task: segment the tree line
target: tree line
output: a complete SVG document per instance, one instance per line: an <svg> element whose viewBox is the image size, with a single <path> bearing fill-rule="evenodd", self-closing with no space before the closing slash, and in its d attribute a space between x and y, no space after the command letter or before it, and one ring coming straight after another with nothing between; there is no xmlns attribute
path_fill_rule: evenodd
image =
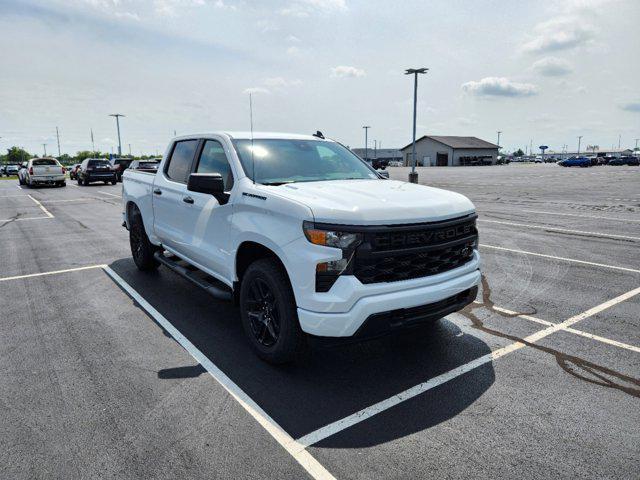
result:
<svg viewBox="0 0 640 480"><path fill-rule="evenodd" d="M4 165L19 164L35 157L39 157L39 155L35 155L17 146L14 146L7 149L7 154L0 154L0 164ZM101 158L110 159L110 154L105 152L84 150L76 152L75 156L64 154L60 156L49 156L52 158L56 158L64 165L69 165L82 162L85 158ZM156 158L155 156L149 155L136 156L130 155L122 155L122 158L136 159L138 160Z"/></svg>

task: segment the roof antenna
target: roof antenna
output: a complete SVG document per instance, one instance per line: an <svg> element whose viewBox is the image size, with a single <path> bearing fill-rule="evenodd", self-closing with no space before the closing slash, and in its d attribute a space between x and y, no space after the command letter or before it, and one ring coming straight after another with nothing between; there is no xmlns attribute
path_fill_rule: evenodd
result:
<svg viewBox="0 0 640 480"><path fill-rule="evenodd" d="M318 130L315 134L311 135L321 139L325 139L325 138L321 131Z"/></svg>
<svg viewBox="0 0 640 480"><path fill-rule="evenodd" d="M253 126L253 117L252 98L252 94L250 91L249 95L250 111L250 125L251 147L252 170L253 182L255 186L255 168L254 149Z"/></svg>

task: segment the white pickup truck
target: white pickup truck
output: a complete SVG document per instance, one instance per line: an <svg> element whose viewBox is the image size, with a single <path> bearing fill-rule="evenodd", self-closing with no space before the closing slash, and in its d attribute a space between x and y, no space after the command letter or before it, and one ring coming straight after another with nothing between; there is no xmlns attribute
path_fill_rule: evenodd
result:
<svg viewBox="0 0 640 480"><path fill-rule="evenodd" d="M28 161L23 163L18 173L19 185L27 185L31 187L38 185L47 185L66 186L66 172L64 167L54 158L33 158Z"/></svg>
<svg viewBox="0 0 640 480"><path fill-rule="evenodd" d="M250 343L261 358L274 363L291 361L304 349L310 337L333 337L329 340L366 338L434 321L467 305L475 299L480 278L476 216L473 204L463 195L435 188L381 178L368 164L337 142L324 138L320 132L314 135L222 132L173 138L155 174L126 169L123 178L123 224L129 231L133 258L139 270L152 270L163 264L218 297L236 301L240 307L241 320Z"/></svg>

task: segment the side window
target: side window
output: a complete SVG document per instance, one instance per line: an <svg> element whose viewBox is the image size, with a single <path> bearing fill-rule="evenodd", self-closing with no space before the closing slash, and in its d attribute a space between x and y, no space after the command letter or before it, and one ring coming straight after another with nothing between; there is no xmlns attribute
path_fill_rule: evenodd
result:
<svg viewBox="0 0 640 480"><path fill-rule="evenodd" d="M197 173L219 173L222 177L224 181L224 190L229 191L233 186L233 175L227 158L222 145L218 141L212 140L206 140L201 153L196 170Z"/></svg>
<svg viewBox="0 0 640 480"><path fill-rule="evenodd" d="M174 148L168 165L165 171L167 176L174 181L182 183L187 183L188 177L190 173L191 166L198 140L193 139L177 142Z"/></svg>

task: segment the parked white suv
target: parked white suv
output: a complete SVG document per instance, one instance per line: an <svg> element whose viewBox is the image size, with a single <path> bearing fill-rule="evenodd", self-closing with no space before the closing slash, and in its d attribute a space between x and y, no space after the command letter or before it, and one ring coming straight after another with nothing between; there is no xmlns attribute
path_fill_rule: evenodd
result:
<svg viewBox="0 0 640 480"><path fill-rule="evenodd" d="M22 164L18 174L19 185L27 185L31 187L38 185L47 185L66 186L66 172L64 167L54 158L34 158Z"/></svg>
<svg viewBox="0 0 640 480"><path fill-rule="evenodd" d="M318 135L222 133L177 137L169 145L156 174L126 170L123 176L123 223L129 230L133 259L140 270L151 270L162 263L220 298L234 299L240 306L241 319L247 336L259 356L273 363L292 360L304 346L308 336L356 339L365 338L432 321L464 307L475 299L480 279L475 207L466 197L449 191L381 178L372 167L340 144Z"/></svg>

